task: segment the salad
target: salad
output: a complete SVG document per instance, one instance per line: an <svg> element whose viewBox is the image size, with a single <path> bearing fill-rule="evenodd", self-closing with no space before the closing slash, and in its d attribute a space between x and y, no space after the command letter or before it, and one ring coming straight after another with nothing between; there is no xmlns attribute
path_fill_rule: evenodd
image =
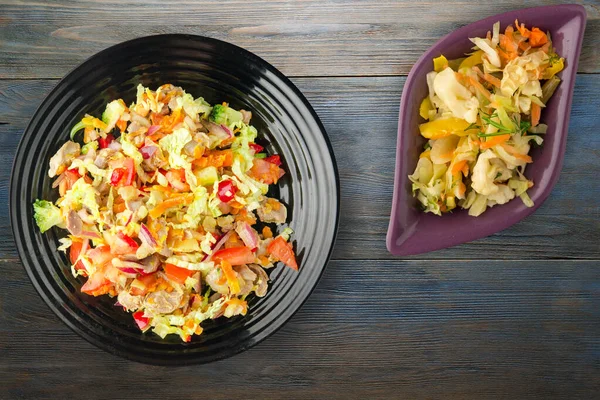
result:
<svg viewBox="0 0 600 400"><path fill-rule="evenodd" d="M68 235L60 240L59 250L68 251L72 274L85 280L80 291L92 296L108 295L117 299L116 305L131 313L135 322L142 331L151 330L162 338L169 334L178 334L185 342L202 333L201 323L205 320L246 314L248 295L265 296L269 279L266 270L279 260L294 270L298 269L290 239L291 229L285 228L276 236L273 230L285 223L287 212L285 205L268 195L269 185L277 183L284 173L280 156L266 154L263 147L256 143L257 131L250 123L250 111L232 109L225 103L212 106L201 98L195 98L181 88L166 83L154 91L139 85L135 102L128 107L122 99L108 103L101 119L87 115L71 130L71 137L50 160L48 174L59 194L58 201L36 200L33 206L35 220L42 233L54 226L68 230ZM80 136L84 145L74 140Z"/></svg>
<svg viewBox="0 0 600 400"><path fill-rule="evenodd" d="M420 105L420 116L427 121L419 125L420 134L428 140L420 156L414 172L410 177L414 195L426 211L439 215L460 206L472 216L479 216L489 207L506 203L518 196L528 208L534 205L526 191L535 184L524 175L526 166L533 161L529 153L532 144L541 145L548 126L540 122L542 110L560 83L556 74L564 68L565 60L556 54L549 34L535 27L530 30L515 20L515 28L511 24L501 33L499 21L485 37L470 38L474 45L473 52L464 58L449 60L442 55L433 60L434 71L427 74L428 95Z"/></svg>

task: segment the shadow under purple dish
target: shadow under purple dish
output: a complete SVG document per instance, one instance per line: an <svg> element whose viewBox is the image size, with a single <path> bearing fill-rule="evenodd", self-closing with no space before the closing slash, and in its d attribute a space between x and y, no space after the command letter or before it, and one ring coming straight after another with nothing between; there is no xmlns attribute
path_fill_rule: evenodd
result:
<svg viewBox="0 0 600 400"><path fill-rule="evenodd" d="M387 234L387 248L394 255L412 255L440 249L482 238L507 228L531 214L546 200L559 177L565 151L573 91L586 21L586 11L581 5L558 5L517 10L489 17L460 28L438 41L414 65L407 79L402 95L399 118L394 188L389 228ZM423 212L412 194L408 175L413 173L425 140L419 133L418 125L423 122L419 114L419 104L427 94L426 74L433 69L432 59L442 54L449 59L462 58L473 46L468 37L484 37L495 22L500 21L502 31L507 25L514 24L515 19L529 27L534 26L550 32L556 52L567 60L565 68L558 76L563 80L542 112L541 121L549 126L542 147L531 148L532 163L527 166L525 174L536 185L527 191L535 205L528 209L518 197L508 203L490 208L478 217L470 217L465 209L440 216Z"/></svg>

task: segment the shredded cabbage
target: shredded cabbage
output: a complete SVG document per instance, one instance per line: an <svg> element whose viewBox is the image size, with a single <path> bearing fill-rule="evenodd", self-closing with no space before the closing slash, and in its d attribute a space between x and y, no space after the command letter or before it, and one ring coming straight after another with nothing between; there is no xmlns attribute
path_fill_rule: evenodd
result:
<svg viewBox="0 0 600 400"><path fill-rule="evenodd" d="M182 127L175 130L173 133L166 136L159 141L159 144L162 150L168 153L169 164L171 168L183 168L187 169L191 168L191 164L187 156L183 154L183 150L186 144L193 140L193 139L188 129Z"/></svg>

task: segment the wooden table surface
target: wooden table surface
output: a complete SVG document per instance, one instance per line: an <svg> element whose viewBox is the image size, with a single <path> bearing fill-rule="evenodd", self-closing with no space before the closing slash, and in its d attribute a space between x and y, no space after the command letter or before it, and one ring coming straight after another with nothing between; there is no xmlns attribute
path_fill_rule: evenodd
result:
<svg viewBox="0 0 600 400"><path fill-rule="evenodd" d="M406 74L420 55L442 35L477 19L524 6L525 1L384 1L376 0L254 1L128 0L72 1L0 0L0 399L67 398L225 399L350 398L586 398L600 397L600 51L600 2L591 0L579 1L587 9L588 19L576 85L564 168L552 195L536 213L511 228L487 238L445 250L407 258L392 257L384 248L391 201L398 109ZM8 218L8 188L11 166L19 139L34 110L61 77L87 57L110 45L139 36L175 32L205 35L229 41L258 54L288 75L307 97L323 121L333 145L341 177L342 213L337 243L326 272L310 299L280 331L250 351L210 365L169 368L142 365L105 353L78 337L53 315L34 290L17 256ZM554 1L528 1L527 5L558 4Z"/></svg>

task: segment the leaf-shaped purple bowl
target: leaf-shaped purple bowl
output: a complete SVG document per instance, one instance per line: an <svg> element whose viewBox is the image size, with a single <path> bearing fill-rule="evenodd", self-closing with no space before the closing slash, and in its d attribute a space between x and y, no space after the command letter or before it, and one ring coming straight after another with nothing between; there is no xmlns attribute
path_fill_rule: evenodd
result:
<svg viewBox="0 0 600 400"><path fill-rule="evenodd" d="M511 226L532 213L545 201L559 177L564 155L574 86L586 19L585 9L579 5L557 5L517 10L489 17L458 29L437 42L414 65L405 83L400 107L395 175L394 193L389 227L387 235L387 248L393 255L411 255L441 249L487 236ZM533 161L526 169L526 176L534 181L535 186L527 192L536 205L528 209L518 197L506 204L493 207L478 217L472 217L464 210L456 210L452 213L441 216L423 213L411 193L411 185L407 176L413 173L421 149L426 140L419 135L418 125L421 121L418 110L421 101L427 94L426 74L432 70L432 59L442 54L449 59L461 57L473 47L468 37L484 37L496 21L500 21L502 31L508 25L514 23L515 18L529 27L536 26L551 33L554 48L566 61L566 67L559 75L562 82L542 113L542 121L549 126L543 146L531 150Z"/></svg>

